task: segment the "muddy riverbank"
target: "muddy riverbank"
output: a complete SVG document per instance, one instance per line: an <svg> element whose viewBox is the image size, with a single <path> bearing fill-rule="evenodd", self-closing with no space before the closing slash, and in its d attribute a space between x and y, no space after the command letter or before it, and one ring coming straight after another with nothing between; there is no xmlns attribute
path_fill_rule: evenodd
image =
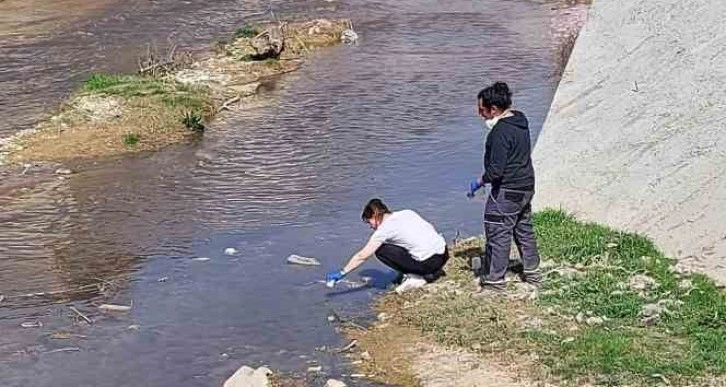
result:
<svg viewBox="0 0 726 387"><path fill-rule="evenodd" d="M217 114L226 110L265 103L256 97L261 84L269 79L298 69L312 50L342 42L355 43L357 36L350 21L318 19L311 21L258 23L241 26L230 40L219 40L211 56L202 60L193 58L191 53L177 52L175 45L166 52L149 52L139 60L138 75L94 74L61 106L60 112L31 130L26 130L0 142L0 163L27 163L45 161L65 161L114 156L130 153L162 149L170 145L191 141L202 136L206 127Z"/></svg>

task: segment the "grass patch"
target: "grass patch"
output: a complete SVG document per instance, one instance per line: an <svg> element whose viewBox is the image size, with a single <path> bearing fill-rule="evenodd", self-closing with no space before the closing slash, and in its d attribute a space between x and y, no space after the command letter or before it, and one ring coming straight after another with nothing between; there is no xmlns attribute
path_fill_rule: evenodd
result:
<svg viewBox="0 0 726 387"><path fill-rule="evenodd" d="M133 133L128 133L124 135L123 140L124 144L128 146L135 146L137 145L139 141L139 137L137 134Z"/></svg>
<svg viewBox="0 0 726 387"><path fill-rule="evenodd" d="M384 310L393 315L396 324L418 329L439 343L468 349L489 356L508 359L522 365L522 371L535 379L543 379L571 385L585 384L649 386L667 382L678 386L726 375L726 295L709 279L701 275L685 276L674 271L674 261L666 257L644 236L617 231L597 224L581 222L561 211L548 210L535 214L535 224L546 281L535 301L524 297L481 298L473 294L472 278L467 267L468 257L480 251L481 240L454 247L454 257L447 266L448 280L418 294L403 296L387 295L384 299ZM660 306L657 320L644 323L646 306ZM519 288L516 279L509 286ZM511 294L518 295L517 289L511 289ZM401 300L396 305L391 299Z"/></svg>
<svg viewBox="0 0 726 387"><path fill-rule="evenodd" d="M98 74L94 74L85 82L83 91L89 93L119 96L128 98L153 95L163 95L173 93L178 85L173 81L161 78L132 75Z"/></svg>
<svg viewBox="0 0 726 387"><path fill-rule="evenodd" d="M190 130L196 133L201 133L204 131L205 127L203 123L203 118L201 113L197 112L187 112L183 118L182 117L182 122L185 127Z"/></svg>
<svg viewBox="0 0 726 387"><path fill-rule="evenodd" d="M244 26L236 30L234 36L237 38L253 38L258 35L261 31L257 28L253 26L247 25Z"/></svg>

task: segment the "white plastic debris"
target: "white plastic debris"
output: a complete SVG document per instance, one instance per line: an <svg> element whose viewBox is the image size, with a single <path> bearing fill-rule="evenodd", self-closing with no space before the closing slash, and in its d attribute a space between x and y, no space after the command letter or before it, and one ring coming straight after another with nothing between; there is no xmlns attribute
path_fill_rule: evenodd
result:
<svg viewBox="0 0 726 387"><path fill-rule="evenodd" d="M130 311L132 307L130 306L125 305L107 304L102 304L97 307L101 310L107 311L122 312L126 312Z"/></svg>
<svg viewBox="0 0 726 387"><path fill-rule="evenodd" d="M287 263L305 266L318 266L322 264L315 258L301 256L293 254L286 258Z"/></svg>

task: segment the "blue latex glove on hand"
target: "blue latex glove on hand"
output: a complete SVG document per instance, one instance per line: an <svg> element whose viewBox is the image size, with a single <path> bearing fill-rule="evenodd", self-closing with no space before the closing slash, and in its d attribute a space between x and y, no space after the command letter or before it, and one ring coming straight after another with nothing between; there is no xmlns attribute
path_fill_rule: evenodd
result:
<svg viewBox="0 0 726 387"><path fill-rule="evenodd" d="M338 281L342 280L345 276L345 275L342 270L338 270L338 271L329 272L326 276L326 285L330 288L332 288Z"/></svg>
<svg viewBox="0 0 726 387"><path fill-rule="evenodd" d="M478 179L470 182L469 192L467 193L467 197L472 198L475 196L476 191L478 191L483 186Z"/></svg>

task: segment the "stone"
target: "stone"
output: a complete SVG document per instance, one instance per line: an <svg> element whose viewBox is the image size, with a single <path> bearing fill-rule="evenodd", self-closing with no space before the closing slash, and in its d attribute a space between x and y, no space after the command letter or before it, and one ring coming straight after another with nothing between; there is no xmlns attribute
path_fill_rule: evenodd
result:
<svg viewBox="0 0 726 387"><path fill-rule="evenodd" d="M254 60L278 59L285 47L284 37L280 28L274 27L276 28L271 28L263 33L251 39L250 44L256 53L250 58Z"/></svg>
<svg viewBox="0 0 726 387"><path fill-rule="evenodd" d="M665 311L665 307L658 303L659 304L647 304L642 307L641 314L643 317L647 317L658 316Z"/></svg>
<svg viewBox="0 0 726 387"><path fill-rule="evenodd" d="M329 379L326 383L324 387L347 387L347 386L344 382L337 380L333 379Z"/></svg>
<svg viewBox="0 0 726 387"><path fill-rule="evenodd" d="M319 366L314 366L308 367L307 372L312 373L318 373L322 371L322 366L318 365Z"/></svg>
<svg viewBox="0 0 726 387"><path fill-rule="evenodd" d="M269 378L272 373L267 367L261 367L256 369L246 366L242 366L228 379L224 382L223 387L269 387L270 385Z"/></svg>
<svg viewBox="0 0 726 387"><path fill-rule="evenodd" d="M585 321L585 317L583 313L581 312L576 315L575 320L578 323L583 323Z"/></svg>
<svg viewBox="0 0 726 387"><path fill-rule="evenodd" d="M640 320L640 324L643 326L653 326L657 324L660 318L660 315L655 315L653 316L645 317Z"/></svg>
<svg viewBox="0 0 726 387"><path fill-rule="evenodd" d="M55 169L55 174L58 175L70 175L73 173L72 170L71 170L67 168L60 168L56 170Z"/></svg>
<svg viewBox="0 0 726 387"><path fill-rule="evenodd" d="M535 330L539 330L543 327L544 323L543 320L537 317L532 317L526 316L528 317L524 319L523 324L526 329Z"/></svg>
<svg viewBox="0 0 726 387"><path fill-rule="evenodd" d="M225 255L234 255L238 253L238 250L230 247L225 249L224 252Z"/></svg>
<svg viewBox="0 0 726 387"><path fill-rule="evenodd" d="M694 286L691 280L685 279L681 281L680 281L678 286L680 290L688 290L692 288Z"/></svg>
<svg viewBox="0 0 726 387"><path fill-rule="evenodd" d="M372 360L372 357L368 351L364 351L366 352L361 353L361 355L360 355L362 360L368 361Z"/></svg>
<svg viewBox="0 0 726 387"><path fill-rule="evenodd" d="M341 42L345 44L350 45L356 44L359 38L357 33L352 29L347 29L342 33L341 38Z"/></svg>
<svg viewBox="0 0 726 387"><path fill-rule="evenodd" d="M629 281L629 288L633 291L642 292L655 288L659 285L656 280L646 275L638 274L631 277Z"/></svg>
<svg viewBox="0 0 726 387"><path fill-rule="evenodd" d="M601 325L606 321L601 317L594 316L592 317L588 317L585 321L586 324L590 326L597 326Z"/></svg>

